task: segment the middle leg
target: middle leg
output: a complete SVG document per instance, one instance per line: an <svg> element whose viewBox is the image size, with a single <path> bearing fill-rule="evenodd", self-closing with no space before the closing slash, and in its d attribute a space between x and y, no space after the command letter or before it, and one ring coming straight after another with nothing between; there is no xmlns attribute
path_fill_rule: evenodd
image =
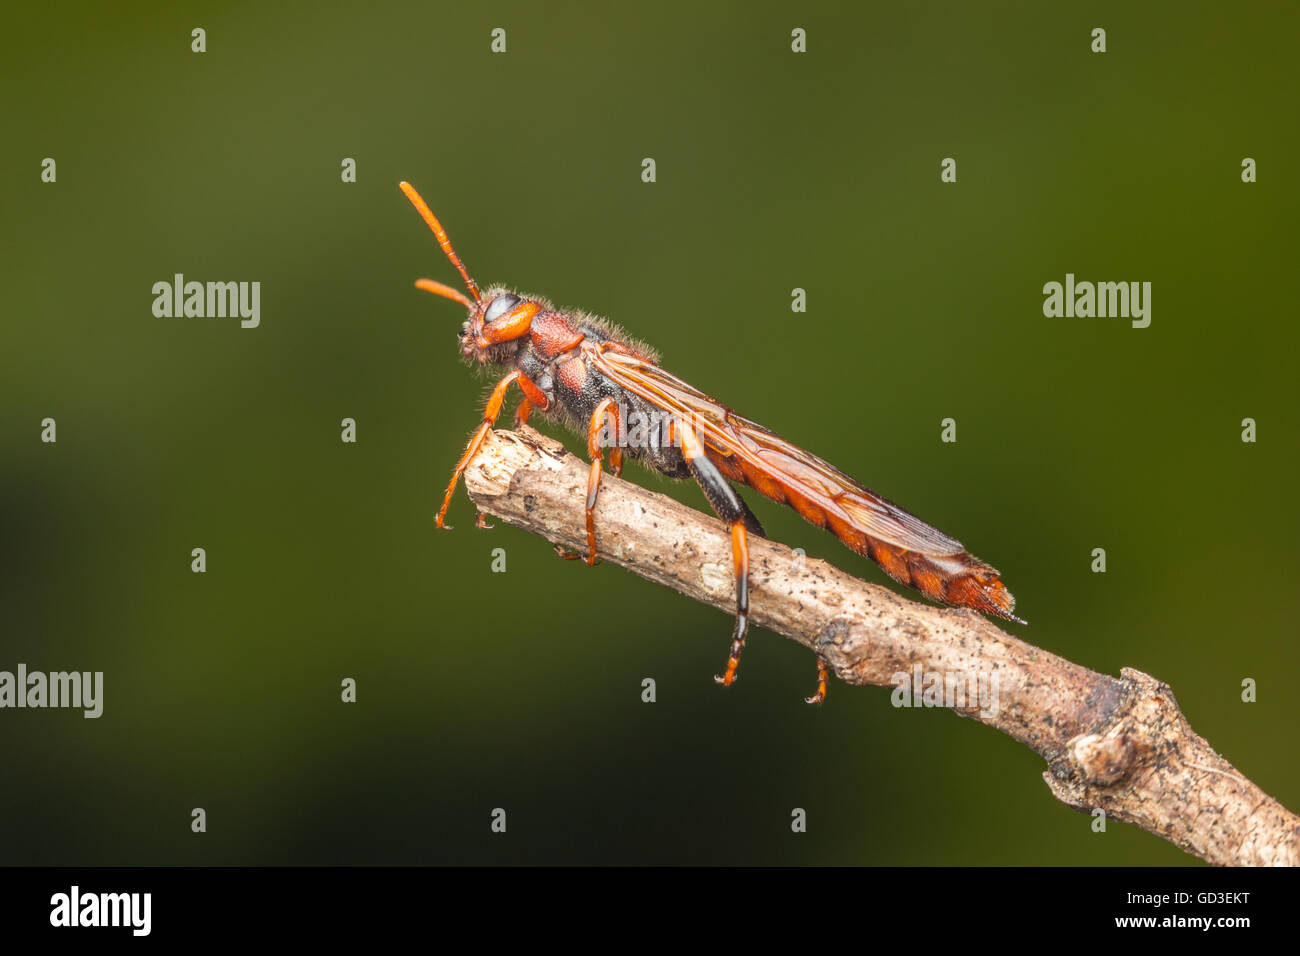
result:
<svg viewBox="0 0 1300 956"><path fill-rule="evenodd" d="M588 451L591 461L585 506L587 551L586 562L590 567L597 563L594 520L594 512L600 488L603 466L603 448L601 434L605 428L607 419L612 420L614 439L617 443L621 425L619 406L615 399L607 397L599 402L591 417L588 428ZM610 459L615 476L621 475L622 466L622 450L611 443ZM567 557L567 552L560 555Z"/></svg>

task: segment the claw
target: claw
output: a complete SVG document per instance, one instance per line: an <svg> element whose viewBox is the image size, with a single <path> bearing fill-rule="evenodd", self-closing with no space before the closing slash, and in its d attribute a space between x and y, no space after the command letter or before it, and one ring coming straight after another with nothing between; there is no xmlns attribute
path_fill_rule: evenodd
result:
<svg viewBox="0 0 1300 956"><path fill-rule="evenodd" d="M828 665L825 659L818 655L817 659L818 675L818 683L816 692L813 696L805 698L806 703L812 705L819 705L825 701L827 693L828 673Z"/></svg>

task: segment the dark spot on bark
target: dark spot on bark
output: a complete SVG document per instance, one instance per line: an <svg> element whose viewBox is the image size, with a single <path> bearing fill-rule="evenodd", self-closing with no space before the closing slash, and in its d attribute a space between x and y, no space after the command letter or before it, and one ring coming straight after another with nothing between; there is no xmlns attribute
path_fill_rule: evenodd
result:
<svg viewBox="0 0 1300 956"><path fill-rule="evenodd" d="M524 498L524 506L526 514L531 515L536 510L537 504L537 500L535 496L531 495L526 495Z"/></svg>

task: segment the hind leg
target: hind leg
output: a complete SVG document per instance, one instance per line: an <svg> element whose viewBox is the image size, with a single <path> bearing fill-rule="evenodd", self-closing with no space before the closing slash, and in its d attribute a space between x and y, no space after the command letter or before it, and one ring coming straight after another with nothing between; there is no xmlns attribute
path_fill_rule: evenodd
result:
<svg viewBox="0 0 1300 956"><path fill-rule="evenodd" d="M761 526L733 488L705 453L692 427L681 420L675 423L681 437L683 454L689 469L717 514L730 528L735 579L736 613L730 652L725 673L714 680L726 687L734 682L747 635L749 604L749 557L748 536L751 526L761 536Z"/></svg>
<svg viewBox="0 0 1300 956"><path fill-rule="evenodd" d="M828 662L819 654L817 657L818 678L817 689L813 696L805 698L805 702L812 705L817 705L823 703L826 698L828 679Z"/></svg>

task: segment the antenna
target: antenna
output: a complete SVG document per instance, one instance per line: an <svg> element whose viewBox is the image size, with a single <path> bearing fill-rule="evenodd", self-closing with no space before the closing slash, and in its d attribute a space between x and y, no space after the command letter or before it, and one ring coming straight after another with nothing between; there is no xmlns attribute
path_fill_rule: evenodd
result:
<svg viewBox="0 0 1300 956"><path fill-rule="evenodd" d="M446 256L459 272L475 302L480 302L479 289L454 249L446 232L427 204L415 189L407 181L401 181L399 187L434 234ZM427 280L421 280L415 285L427 291L470 304L463 296L443 284Z"/></svg>

